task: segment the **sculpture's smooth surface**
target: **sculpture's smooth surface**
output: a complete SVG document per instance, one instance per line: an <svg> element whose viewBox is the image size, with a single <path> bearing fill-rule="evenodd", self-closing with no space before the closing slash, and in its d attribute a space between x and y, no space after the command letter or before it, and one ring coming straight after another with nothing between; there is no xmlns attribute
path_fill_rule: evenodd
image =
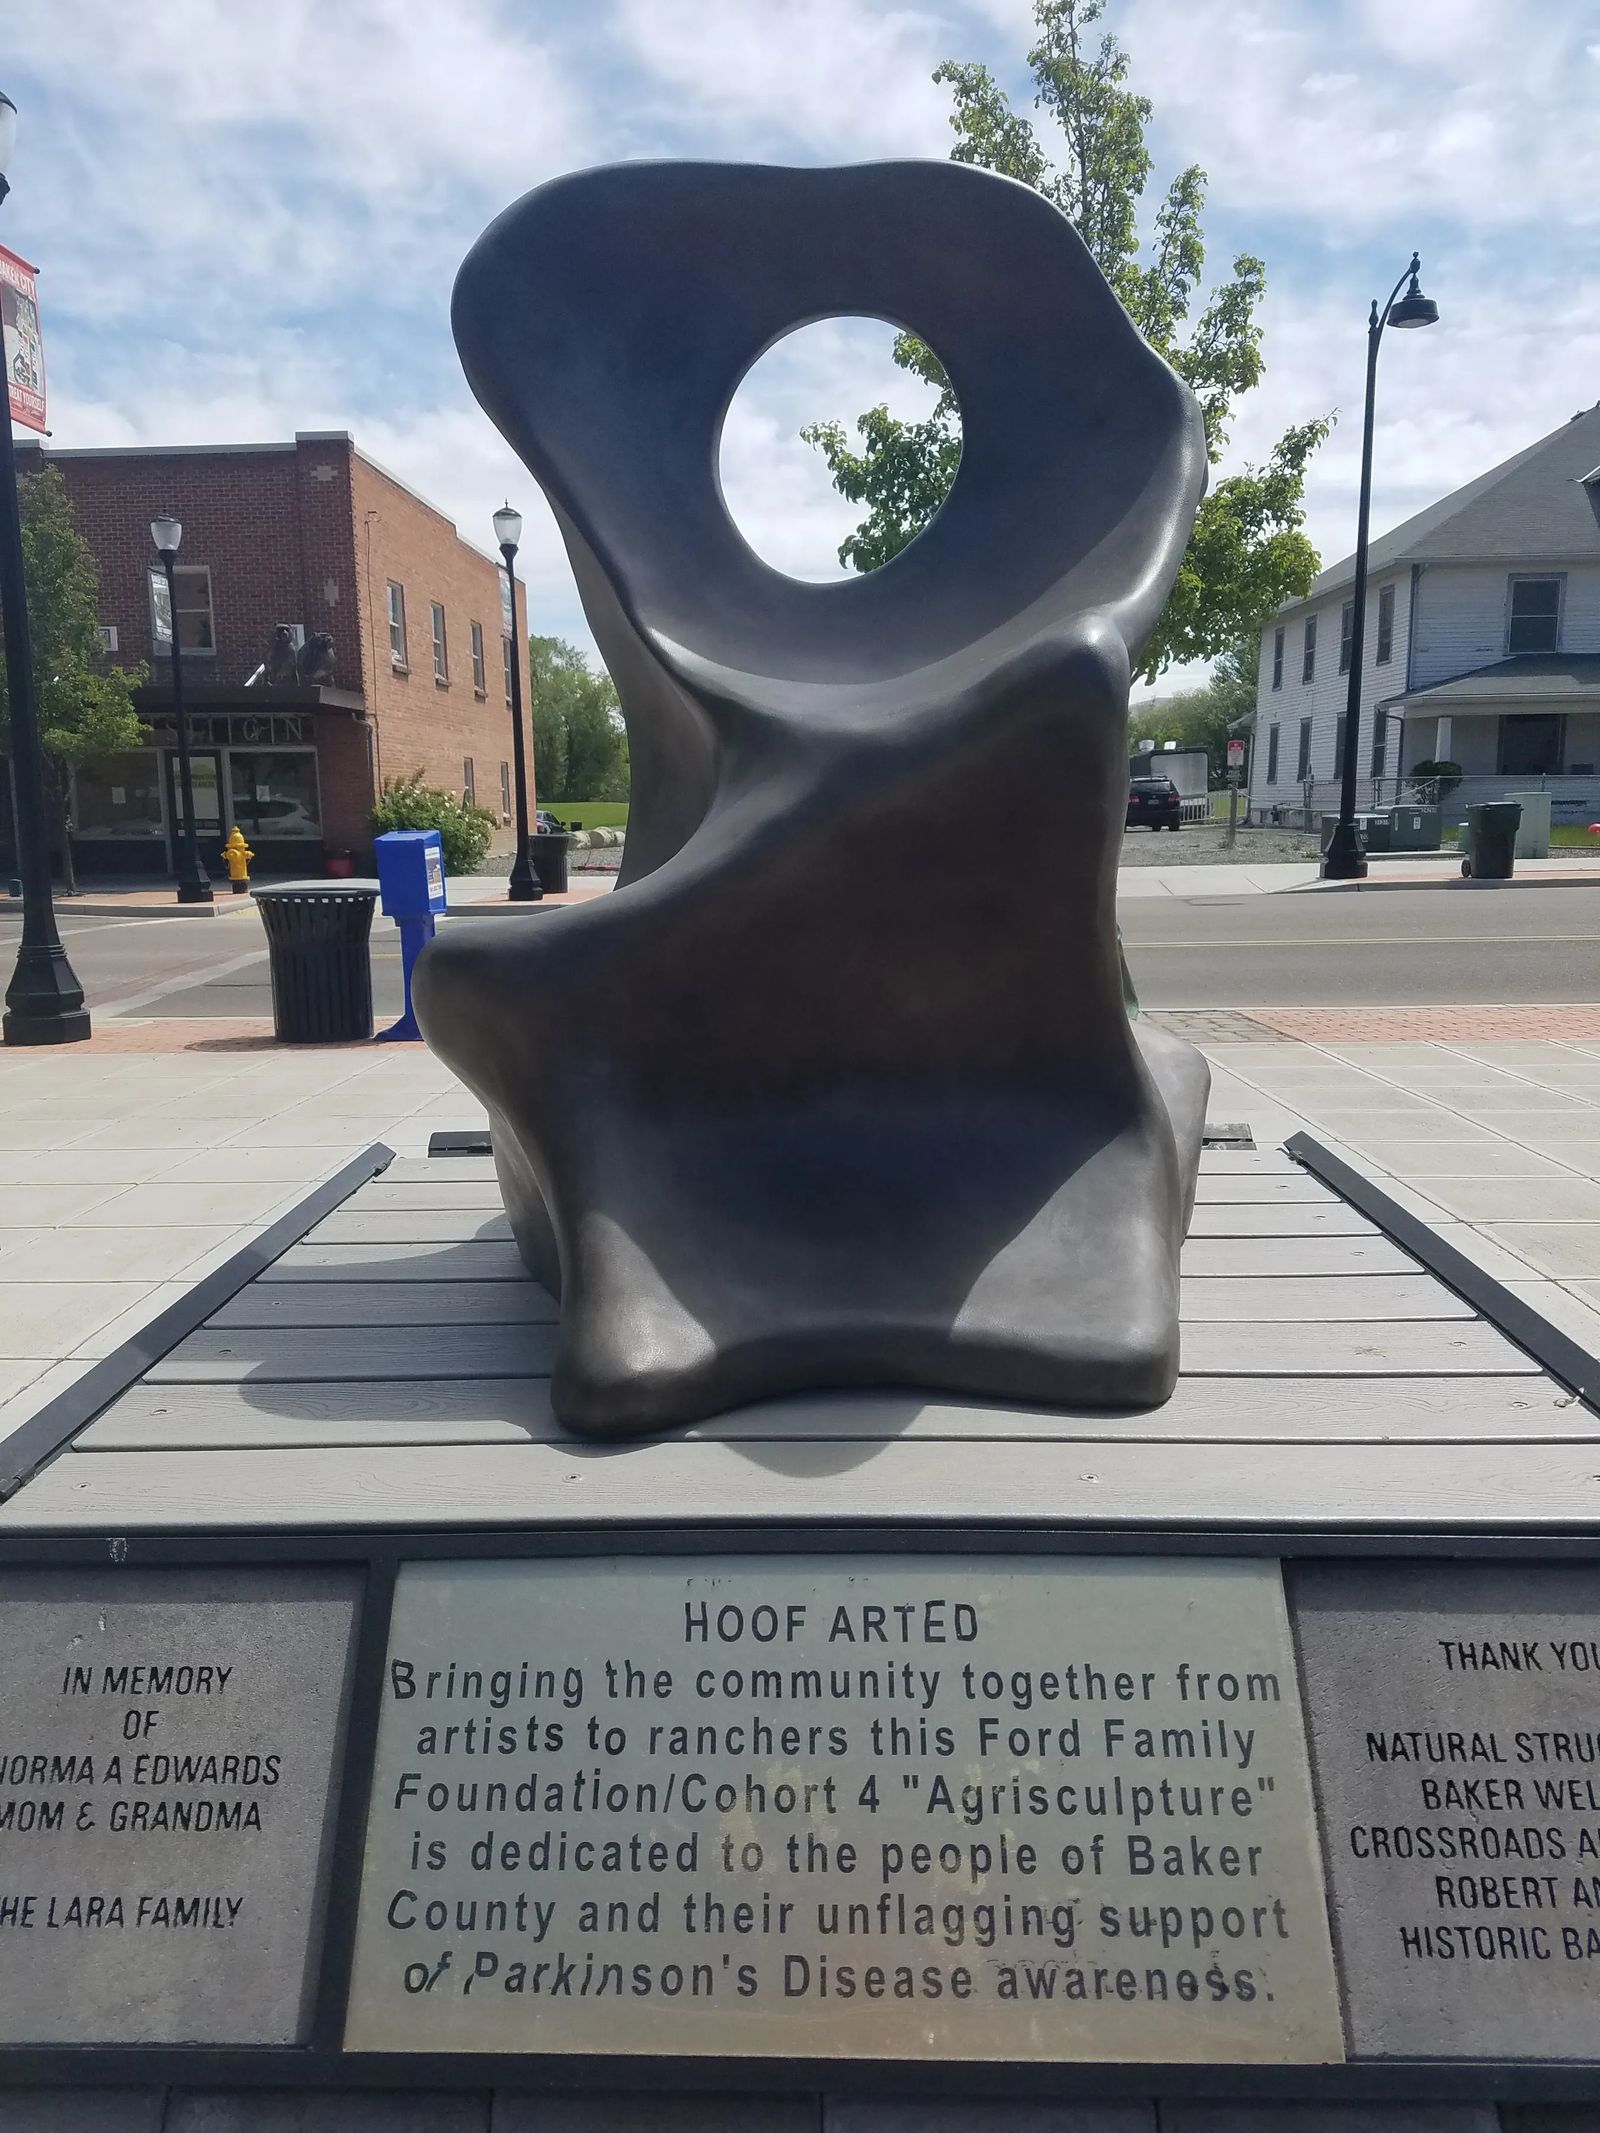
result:
<svg viewBox="0 0 1600 2133"><path fill-rule="evenodd" d="M1165 1399L1176 1375L1178 1254L1204 1114L1204 1064L1175 1040L1128 1021L1119 971L1113 895L1125 804L1128 658L1154 623L1179 564L1206 469L1197 405L1131 326L1068 222L1025 187L952 163L823 169L641 163L582 172L539 189L499 218L469 254L454 291L455 334L473 391L548 493L629 727L634 782L625 864L614 895L558 914L446 929L419 962L415 1005L429 1040L488 1106L507 1205L525 1259L564 1299L555 1411L573 1429L619 1435L793 1389L897 1385L1053 1405L1140 1406ZM757 559L728 518L715 473L721 422L744 372L777 337L812 318L879 315L922 334L945 362L962 406L965 454L933 525L882 571L837 585L795 582ZM977 850L972 823L993 824L1003 863Z"/></svg>

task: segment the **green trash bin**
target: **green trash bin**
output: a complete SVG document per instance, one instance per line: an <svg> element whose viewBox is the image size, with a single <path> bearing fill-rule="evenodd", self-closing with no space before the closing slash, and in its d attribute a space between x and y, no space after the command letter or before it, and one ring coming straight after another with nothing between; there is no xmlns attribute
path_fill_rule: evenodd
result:
<svg viewBox="0 0 1600 2133"><path fill-rule="evenodd" d="M1509 879L1513 876L1515 847L1522 814L1520 803L1511 801L1481 803L1467 807L1466 854L1462 862L1462 877L1477 879Z"/></svg>

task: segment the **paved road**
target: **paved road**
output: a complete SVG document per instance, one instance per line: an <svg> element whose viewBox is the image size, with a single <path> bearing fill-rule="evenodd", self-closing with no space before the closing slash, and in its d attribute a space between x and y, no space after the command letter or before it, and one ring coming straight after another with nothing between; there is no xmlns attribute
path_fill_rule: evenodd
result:
<svg viewBox="0 0 1600 2133"><path fill-rule="evenodd" d="M1574 887L1516 885L1497 890L1440 886L1127 902L1122 912L1125 939L1141 1001L1151 1009L1600 1001L1600 883ZM65 918L62 932L93 1009L151 1016L252 1017L270 1013L266 956L254 909L211 919ZM375 1002L380 1021L399 1013L400 989L397 935L380 919L374 930ZM0 971L8 977L19 923L13 913L0 910ZM488 919L495 924L561 924L565 914L555 909Z"/></svg>
<svg viewBox="0 0 1600 2133"><path fill-rule="evenodd" d="M1571 887L1513 884L1494 889L1444 882L1437 885L1125 903L1122 914L1125 943L1141 1002L1153 1009L1232 1007L1578 1002L1600 1001L1600 883Z"/></svg>

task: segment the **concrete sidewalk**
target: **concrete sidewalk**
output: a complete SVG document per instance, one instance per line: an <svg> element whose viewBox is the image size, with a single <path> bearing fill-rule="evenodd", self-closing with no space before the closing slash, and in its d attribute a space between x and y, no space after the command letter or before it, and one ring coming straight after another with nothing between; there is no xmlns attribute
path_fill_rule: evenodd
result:
<svg viewBox="0 0 1600 2133"><path fill-rule="evenodd" d="M483 1123L480 1106L422 1046L282 1049L252 1027L126 1019L69 1052L0 1051L0 1436L9 1431L374 1139L422 1155L432 1130ZM1198 1038L1214 1064L1213 1120L1248 1122L1263 1147L1310 1130L1583 1344L1600 1354L1600 1007L1293 1012L1265 1019L1231 1014L1162 1017Z"/></svg>
<svg viewBox="0 0 1600 2133"><path fill-rule="evenodd" d="M1486 892L1539 883L1600 884L1600 854L1571 852L1517 862L1512 882L1468 882L1461 879L1458 854L1371 860L1367 878L1358 882L1322 882L1316 862L1229 863L1119 868L1118 900L1170 897L1205 898L1306 891L1328 894L1357 894L1404 888L1431 887L1454 892Z"/></svg>

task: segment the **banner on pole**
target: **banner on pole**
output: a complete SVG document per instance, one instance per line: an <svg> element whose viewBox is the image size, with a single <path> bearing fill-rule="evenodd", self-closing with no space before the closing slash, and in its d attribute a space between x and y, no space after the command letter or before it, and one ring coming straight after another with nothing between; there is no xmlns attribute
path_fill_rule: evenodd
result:
<svg viewBox="0 0 1600 2133"><path fill-rule="evenodd" d="M3 247L0 247L0 321L3 325L4 362L12 421L40 432L46 431L45 372L38 306L36 269Z"/></svg>

